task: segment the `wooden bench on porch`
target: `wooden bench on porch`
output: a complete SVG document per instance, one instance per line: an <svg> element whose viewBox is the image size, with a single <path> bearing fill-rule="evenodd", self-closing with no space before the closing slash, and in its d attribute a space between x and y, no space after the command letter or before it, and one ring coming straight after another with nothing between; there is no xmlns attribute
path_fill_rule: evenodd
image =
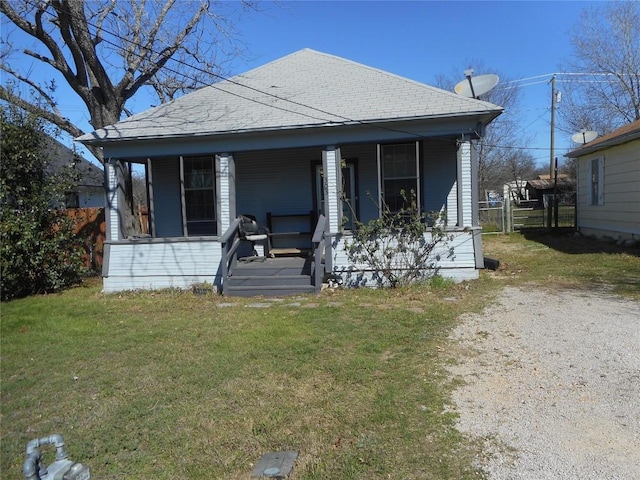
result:
<svg viewBox="0 0 640 480"><path fill-rule="evenodd" d="M301 256L308 255L311 251L311 239L315 225L313 211L305 213L281 213L267 212L267 226L271 242L271 248L270 252L275 256Z"/></svg>

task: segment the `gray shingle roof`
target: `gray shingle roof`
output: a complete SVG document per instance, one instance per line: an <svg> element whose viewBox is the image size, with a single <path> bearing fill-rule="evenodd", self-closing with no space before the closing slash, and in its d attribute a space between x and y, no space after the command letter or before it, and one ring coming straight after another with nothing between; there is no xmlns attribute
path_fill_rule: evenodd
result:
<svg viewBox="0 0 640 480"><path fill-rule="evenodd" d="M116 124L82 136L78 140L89 143L101 143L112 140L148 139L173 137L314 127L391 120L416 119L461 116L502 111L501 107L479 100L471 99L345 59L308 49L304 49L250 71L201 89L168 103L133 116Z"/></svg>
<svg viewBox="0 0 640 480"><path fill-rule="evenodd" d="M75 152L64 145L57 140L45 134L44 139L44 149L48 163L48 173L55 173L59 172L67 166L73 163L76 156ZM102 188L104 185L104 173L102 169L77 154L77 163L73 166L79 174L77 187L98 187Z"/></svg>

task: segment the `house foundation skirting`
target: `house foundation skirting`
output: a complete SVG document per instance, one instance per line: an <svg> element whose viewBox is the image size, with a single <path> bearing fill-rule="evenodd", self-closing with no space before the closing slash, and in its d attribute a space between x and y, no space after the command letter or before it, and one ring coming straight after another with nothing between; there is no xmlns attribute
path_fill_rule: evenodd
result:
<svg viewBox="0 0 640 480"><path fill-rule="evenodd" d="M458 231L448 231L447 234L451 236L451 240L444 243L433 254L441 256L433 272L445 278L460 282L479 278L479 271L477 267L475 258L476 254L475 229L465 229ZM375 287L379 285L378 274L367 265L354 265L349 259L346 248L350 235L346 233L335 237L333 244L333 273L341 277L345 286L358 287Z"/></svg>
<svg viewBox="0 0 640 480"><path fill-rule="evenodd" d="M128 241L110 242L108 246L109 256L108 268L103 271L103 292L108 293L132 290L155 290L171 288L188 289L194 284L205 282L216 285L221 285L220 265L222 256L221 245L216 238L206 238L194 239L178 238L174 239L144 239Z"/></svg>
<svg viewBox="0 0 640 480"><path fill-rule="evenodd" d="M103 292L108 293L131 290L154 290L172 288L189 289L193 284L207 282L221 289L222 281L221 267L222 255L221 245L217 238L177 239L144 239L129 241L108 242L108 267L103 274ZM442 247L437 272L440 276L459 282L478 278L479 274L476 267L474 233L473 228L464 230L447 232L453 238ZM349 260L345 248L345 239L349 238L349 234L338 234L332 240L332 273L341 276L345 286L376 286L375 275L366 265L353 265Z"/></svg>

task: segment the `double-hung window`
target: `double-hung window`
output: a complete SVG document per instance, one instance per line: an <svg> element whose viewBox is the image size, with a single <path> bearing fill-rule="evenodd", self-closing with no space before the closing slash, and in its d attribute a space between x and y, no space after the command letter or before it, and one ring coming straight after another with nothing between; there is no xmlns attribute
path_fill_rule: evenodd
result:
<svg viewBox="0 0 640 480"><path fill-rule="evenodd" d="M419 142L395 144L380 144L378 149L381 195L382 203L392 212L396 212L411 206L411 202L415 201L418 207L420 206Z"/></svg>
<svg viewBox="0 0 640 480"><path fill-rule="evenodd" d="M589 186L589 204L595 206L604 205L604 158L596 158L589 161L589 175L590 179Z"/></svg>
<svg viewBox="0 0 640 480"><path fill-rule="evenodd" d="M184 203L183 208L184 221L187 236L210 235L215 235L217 230L215 200L215 170L213 157L205 156L201 157L182 157Z"/></svg>

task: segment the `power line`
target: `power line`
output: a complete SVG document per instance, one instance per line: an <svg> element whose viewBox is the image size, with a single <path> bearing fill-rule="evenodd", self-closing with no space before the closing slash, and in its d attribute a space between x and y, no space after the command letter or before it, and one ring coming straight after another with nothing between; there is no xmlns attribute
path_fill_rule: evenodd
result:
<svg viewBox="0 0 640 480"><path fill-rule="evenodd" d="M279 96L275 94L242 83L236 80L206 70L196 65L192 65L171 56L171 61L195 71L200 72L223 81L274 99L314 111L332 117L342 119L342 123L316 115L290 109L224 89L220 84L206 84L199 79L186 73L180 71L165 64L163 69L202 86L213 88L227 94L268 107L328 123L358 124L424 139L422 135L412 132L392 128L373 122L369 123L361 120L355 120L349 117L331 112L300 102ZM87 25L130 45L142 49L142 45L133 41L128 38L97 25L86 19ZM486 144L491 147L524 150L548 150L548 148L537 147L526 147ZM512 83L539 79L554 74L547 74L510 81L504 83ZM123 46L102 36L101 41L119 50L123 49ZM533 85L548 82L548 80L542 80L521 86ZM153 49L146 49L153 54L160 55L160 52ZM55 14L45 9L45 14L55 18ZM549 111L545 109L545 113L529 124L529 126L537 121ZM135 50L134 55L140 58L146 57ZM436 140L452 138L448 137L428 137ZM577 73L565 73L569 75L585 75ZM39 8L36 4L31 2L32 6ZM514 87L502 87L506 88L516 88Z"/></svg>
<svg viewBox="0 0 640 480"><path fill-rule="evenodd" d="M503 83L509 84L510 83L516 83L523 82L531 80L536 80L540 78L547 78L555 76L553 75L560 76L609 76L624 75L608 72L555 72L553 73L543 74L525 78L505 81ZM544 81L532 83L534 84L541 83Z"/></svg>
<svg viewBox="0 0 640 480"><path fill-rule="evenodd" d="M375 122L369 122L353 119L344 115L331 112L300 102L279 96L239 82L230 78L208 71L200 67L189 64L179 59L169 57L171 61L226 82L255 92L274 99L318 112L325 115L340 118L344 122L336 122L332 120L289 109L265 102L223 89L217 84L205 84L200 80L165 65L163 69L199 84L203 87L208 87L216 89L224 93L238 97L261 105L328 123L356 124L368 126L382 130L389 131L418 138L425 138L420 134L392 128ZM141 48L143 46L125 37L97 25L86 19L82 19L86 24L135 47ZM123 48L118 44L101 37L101 41L119 49ZM54 14L44 9L45 14L55 18ZM151 53L159 55L158 51L151 49L146 49ZM133 52L138 58L145 58L141 53ZM30 2L33 7L40 8L35 3ZM428 137L438 139L442 137ZM68 15L73 16L69 11Z"/></svg>

